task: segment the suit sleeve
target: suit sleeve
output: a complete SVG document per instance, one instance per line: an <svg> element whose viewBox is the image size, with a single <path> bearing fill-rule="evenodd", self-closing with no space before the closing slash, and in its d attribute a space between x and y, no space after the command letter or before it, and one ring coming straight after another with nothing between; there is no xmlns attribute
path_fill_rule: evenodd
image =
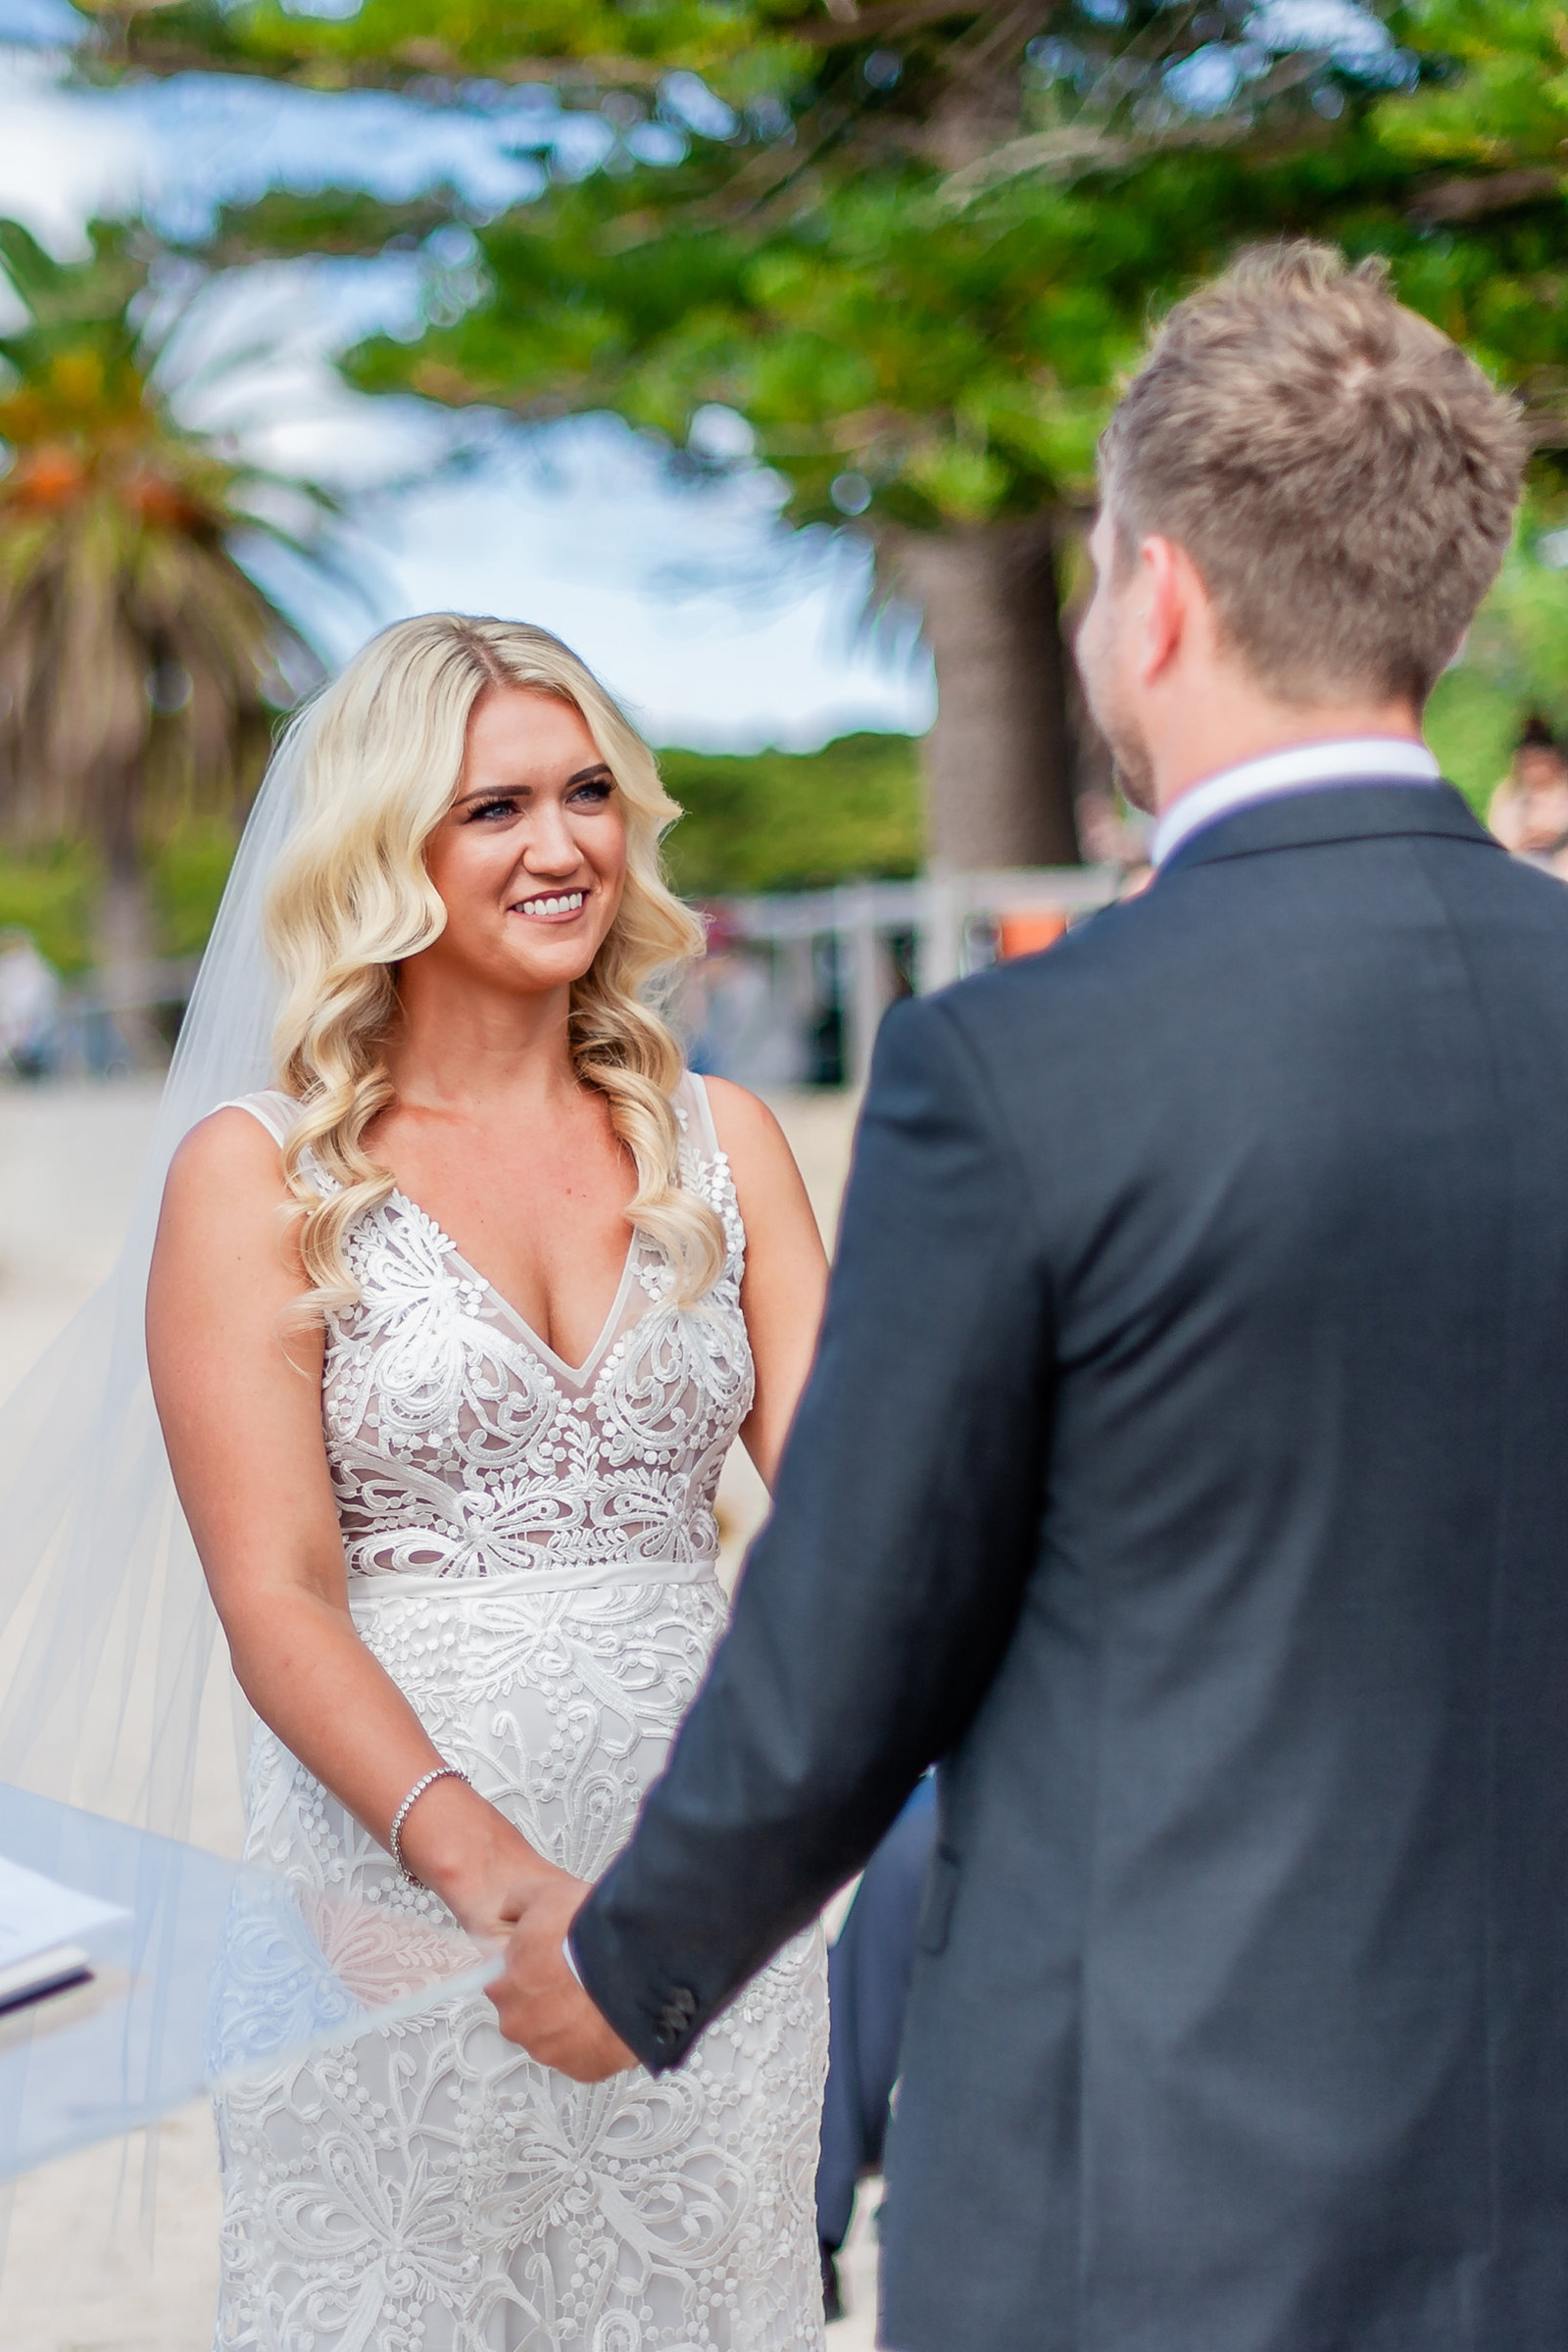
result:
<svg viewBox="0 0 1568 2352"><path fill-rule="evenodd" d="M624 2040L656 2071L676 2064L705 2026L867 1858L925 1768L962 1736L1009 1639L1035 1544L1050 1407L1051 1317L1023 1168L951 1004L939 998L899 1007L884 1022L862 1116L819 1352L781 1463L772 1516L751 1551L730 1626L629 1844L579 1913L570 1943L585 1987Z"/></svg>

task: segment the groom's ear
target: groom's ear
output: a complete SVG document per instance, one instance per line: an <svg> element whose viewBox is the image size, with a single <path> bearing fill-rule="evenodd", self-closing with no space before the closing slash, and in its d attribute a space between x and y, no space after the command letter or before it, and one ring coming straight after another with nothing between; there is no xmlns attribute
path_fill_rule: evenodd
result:
<svg viewBox="0 0 1568 2352"><path fill-rule="evenodd" d="M1143 686L1158 684L1185 653L1194 650L1195 639L1208 645L1214 635L1212 610L1207 591L1189 554L1178 542L1156 534L1140 541L1133 559L1134 577L1129 585L1127 610L1138 636L1137 673Z"/></svg>

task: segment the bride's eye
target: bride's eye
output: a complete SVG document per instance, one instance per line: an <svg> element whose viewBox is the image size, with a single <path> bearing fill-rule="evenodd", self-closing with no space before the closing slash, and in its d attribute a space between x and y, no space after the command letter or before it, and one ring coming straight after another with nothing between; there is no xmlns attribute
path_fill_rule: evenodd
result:
<svg viewBox="0 0 1568 2352"><path fill-rule="evenodd" d="M470 822L502 816L511 818L517 813L518 804L514 796L498 796L492 799L477 803L467 810L464 822Z"/></svg>
<svg viewBox="0 0 1568 2352"><path fill-rule="evenodd" d="M571 796L573 803L593 807L602 806L610 800L615 788L612 778L593 779L575 788Z"/></svg>

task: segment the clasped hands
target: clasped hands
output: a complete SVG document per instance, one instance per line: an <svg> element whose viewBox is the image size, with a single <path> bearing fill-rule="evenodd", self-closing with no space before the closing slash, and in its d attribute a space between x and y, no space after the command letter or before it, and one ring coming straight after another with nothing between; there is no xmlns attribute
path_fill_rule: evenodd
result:
<svg viewBox="0 0 1568 2352"><path fill-rule="evenodd" d="M638 2063L635 2053L620 2039L574 1976L564 1955L564 1938L591 1886L551 1865L531 1873L507 1900L504 1914L510 1925L504 1975L485 1989L497 2011L502 2034L539 2062L581 2082L600 2082Z"/></svg>
<svg viewBox="0 0 1568 2352"><path fill-rule="evenodd" d="M577 1981L564 1955L564 1938L591 1886L540 1856L512 1823L461 1778L437 1780L410 1814L402 1844L416 1875L444 1900L465 1932L482 1946L506 1945L505 1973L485 1989L498 2012L502 2034L539 2062L584 2082L599 2082L639 2063Z"/></svg>

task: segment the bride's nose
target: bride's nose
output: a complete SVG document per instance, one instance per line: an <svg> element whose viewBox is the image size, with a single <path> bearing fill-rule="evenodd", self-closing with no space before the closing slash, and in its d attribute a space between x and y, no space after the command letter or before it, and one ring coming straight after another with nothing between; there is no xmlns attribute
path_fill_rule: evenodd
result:
<svg viewBox="0 0 1568 2352"><path fill-rule="evenodd" d="M530 810L530 820L521 855L523 868L531 874L543 876L563 876L576 871L582 861L581 851L569 827L562 803L546 800Z"/></svg>

